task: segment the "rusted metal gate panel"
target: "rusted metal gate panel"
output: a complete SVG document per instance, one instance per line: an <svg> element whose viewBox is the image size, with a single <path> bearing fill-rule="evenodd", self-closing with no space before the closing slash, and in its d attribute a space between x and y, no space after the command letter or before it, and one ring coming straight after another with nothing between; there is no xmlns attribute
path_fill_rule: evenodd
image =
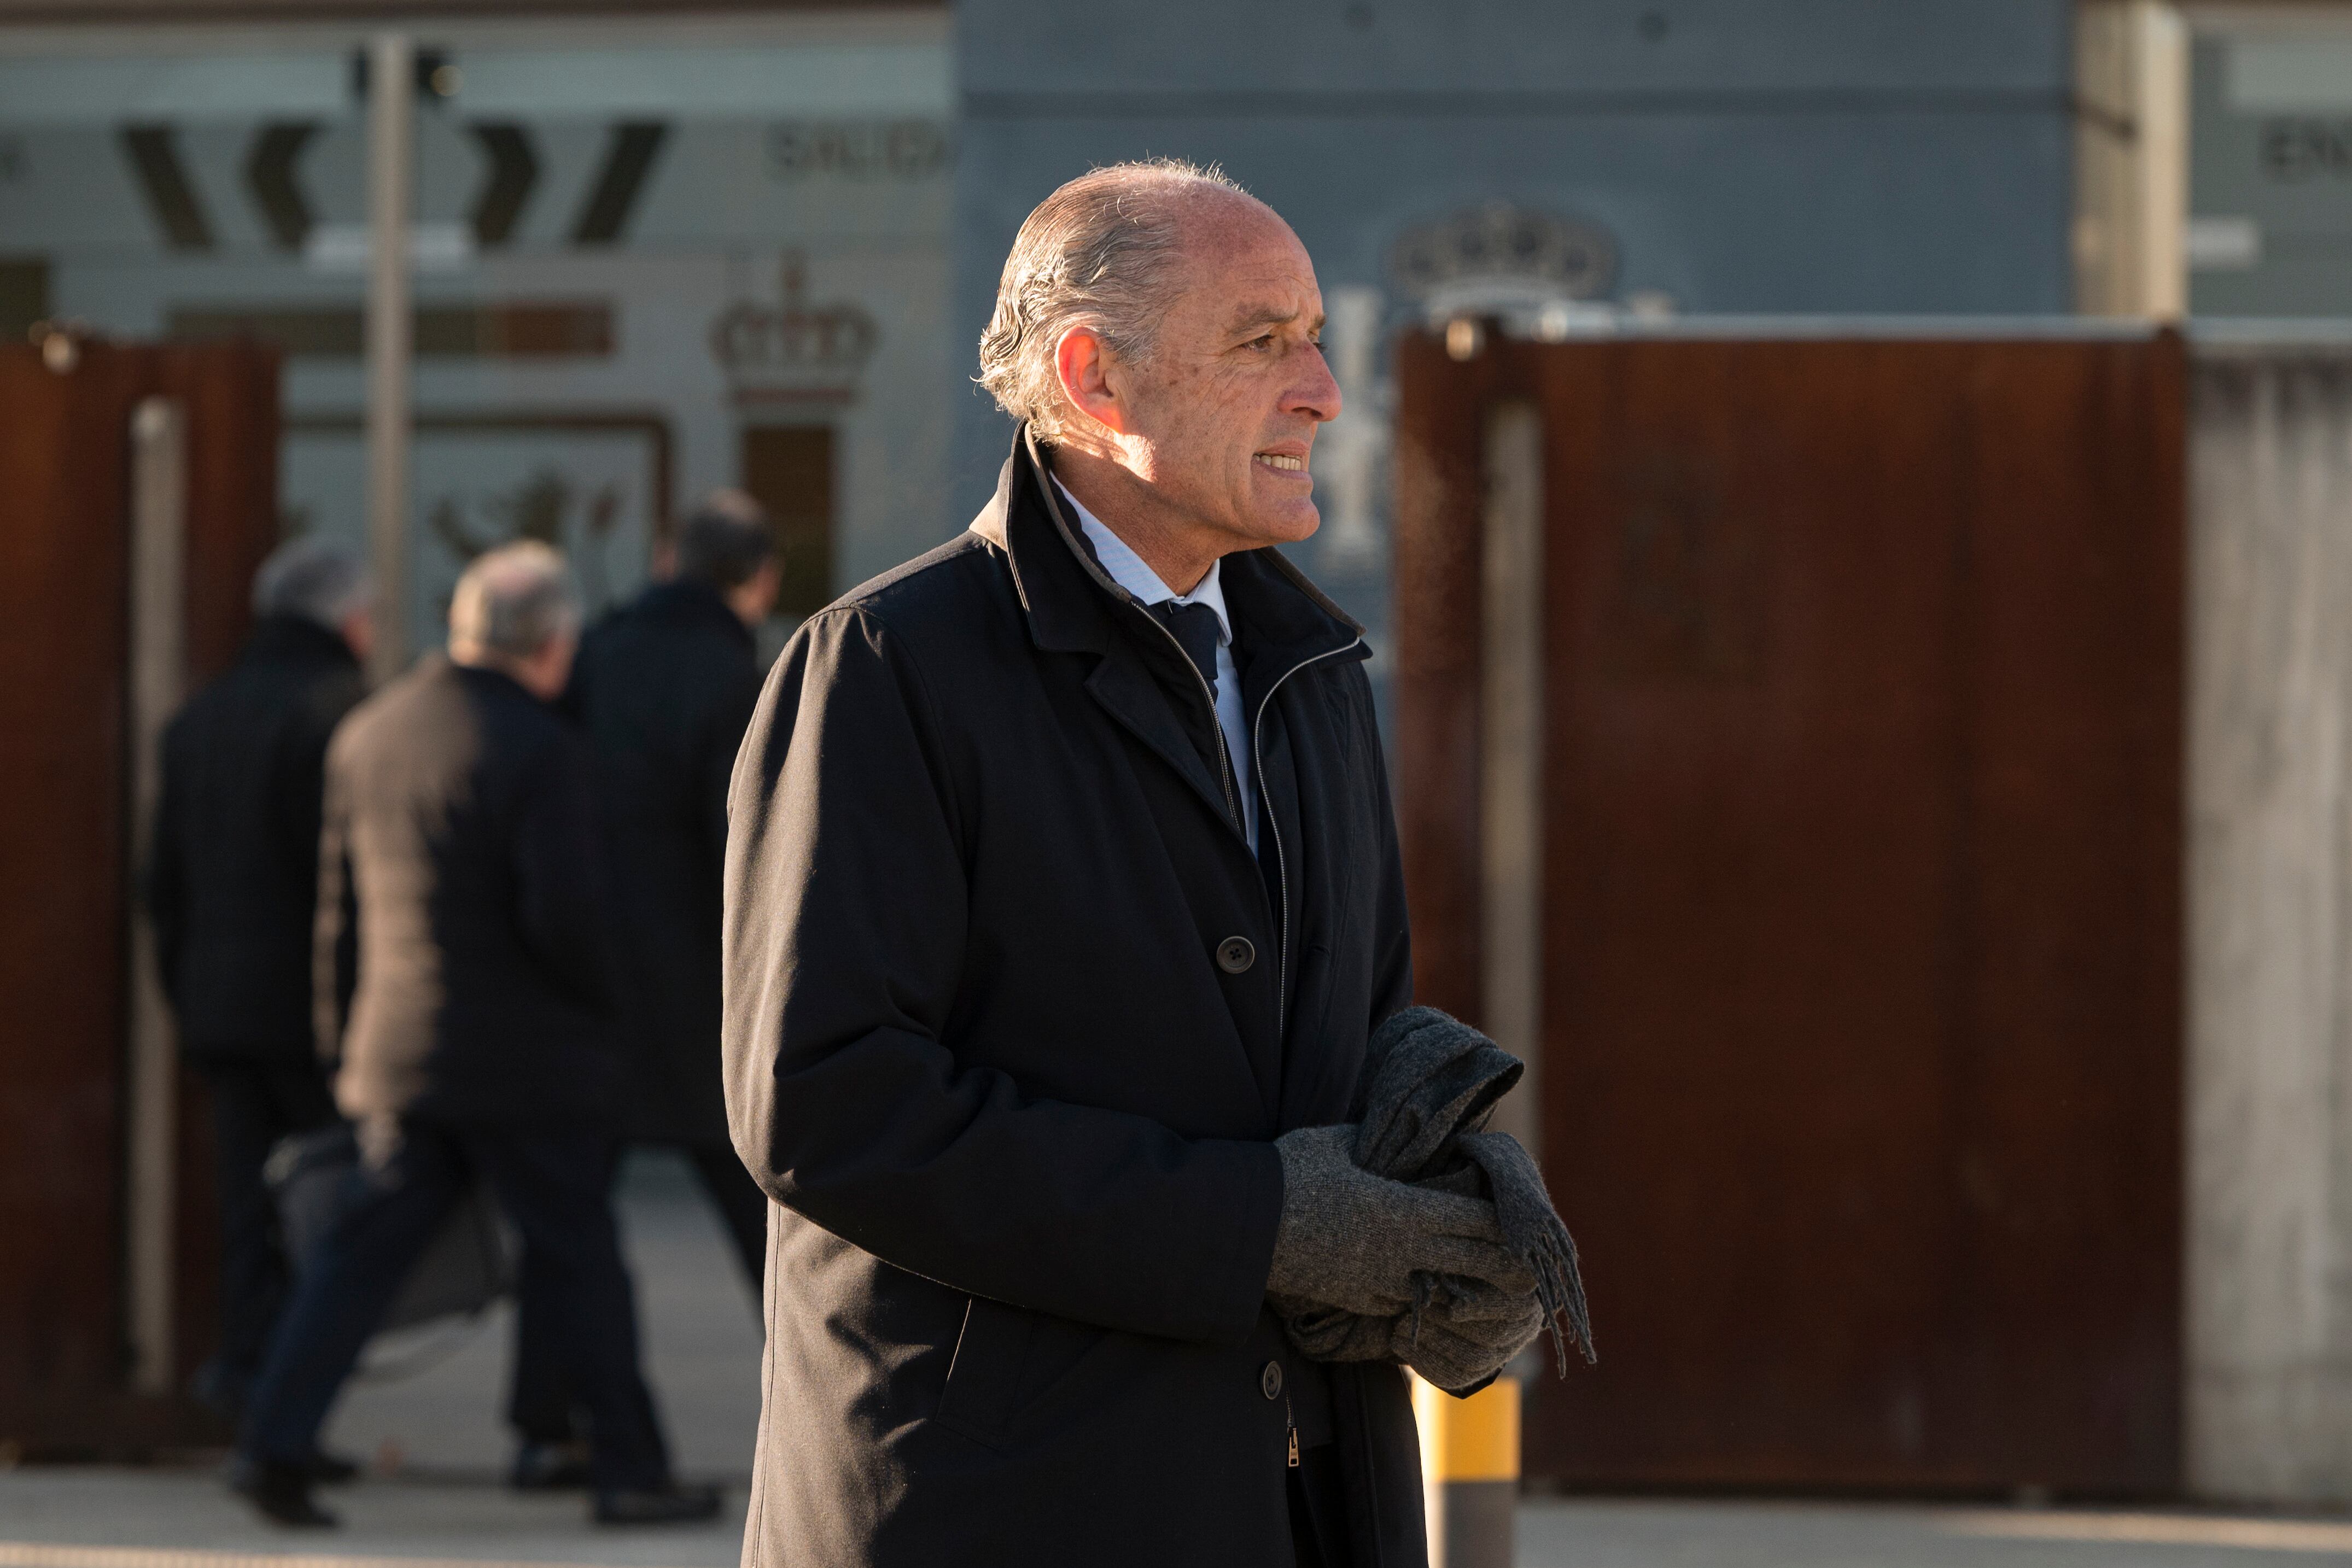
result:
<svg viewBox="0 0 2352 1568"><path fill-rule="evenodd" d="M281 414L279 400L280 357L276 350L255 343L170 346L154 351L152 392L182 400L187 405L190 429L187 564L188 660L191 689L226 670L251 628L251 580L261 561L278 540L278 476Z"/></svg>
<svg viewBox="0 0 2352 1568"><path fill-rule="evenodd" d="M86 342L58 370L30 348L0 349L0 1441L37 1452L121 1451L206 1431L198 1414L178 1401L141 1400L126 1392L121 1160L130 866L125 736L131 417L142 396L178 397L188 413L187 610L192 683L223 668L246 631L250 572L276 537L277 356L244 346L167 350ZM209 1129L192 1079L182 1094L175 1339L184 1372L211 1347L215 1315Z"/></svg>
<svg viewBox="0 0 2352 1568"><path fill-rule="evenodd" d="M251 628L251 588L256 570L279 538L280 356L276 350L254 343L173 345L152 350L152 392L180 400L187 411L189 439L185 556L187 685L190 693L229 667ZM215 1348L218 1330L218 1212L214 1197L215 1145L208 1090L194 1073L180 1076L174 1313L176 1366L191 1371Z"/></svg>
<svg viewBox="0 0 2352 1568"><path fill-rule="evenodd" d="M1588 1260L1603 1361L1535 1403L1527 1469L1571 1482L2171 1490L2179 1474L2183 355L2171 336L2129 340L1614 340L1547 346L1496 342L1464 364L1424 338L1402 348L1397 694L1403 814L1423 997L1476 1014L1477 432L1496 399L1533 399L1546 422L1544 1166Z"/></svg>
<svg viewBox="0 0 2352 1568"><path fill-rule="evenodd" d="M28 1440L16 1427L52 1418L63 1401L120 1384L123 1344L118 1307L119 1073L123 1012L125 826L122 816L128 412L141 376L137 358L92 347L72 376L54 376L29 349L0 354L0 1408L8 1411L5 1439Z"/></svg>

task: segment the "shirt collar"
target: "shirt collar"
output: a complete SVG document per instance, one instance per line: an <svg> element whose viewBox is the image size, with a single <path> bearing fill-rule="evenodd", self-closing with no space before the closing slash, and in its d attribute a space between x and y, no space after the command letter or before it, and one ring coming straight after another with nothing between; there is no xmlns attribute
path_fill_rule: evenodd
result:
<svg viewBox="0 0 2352 1568"><path fill-rule="evenodd" d="M1055 485L1064 501L1072 508L1103 570L1140 602L1150 606L1171 600L1180 604L1202 604L1214 611L1223 643L1232 644L1232 626L1221 581L1222 560L1214 561L1200 583L1188 594L1176 594L1139 555L1093 514L1055 478Z"/></svg>

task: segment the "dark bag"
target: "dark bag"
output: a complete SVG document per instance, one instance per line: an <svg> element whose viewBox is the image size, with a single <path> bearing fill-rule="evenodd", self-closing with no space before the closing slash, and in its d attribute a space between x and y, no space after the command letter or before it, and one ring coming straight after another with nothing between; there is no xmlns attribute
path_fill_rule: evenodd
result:
<svg viewBox="0 0 2352 1568"><path fill-rule="evenodd" d="M516 1288L516 1253L495 1202L479 1184L471 1186L418 1259L377 1328L380 1333L455 1315L473 1316ZM362 1189L358 1178L360 1155L354 1128L348 1122L280 1140L264 1171L275 1197L286 1255L299 1275L317 1247Z"/></svg>

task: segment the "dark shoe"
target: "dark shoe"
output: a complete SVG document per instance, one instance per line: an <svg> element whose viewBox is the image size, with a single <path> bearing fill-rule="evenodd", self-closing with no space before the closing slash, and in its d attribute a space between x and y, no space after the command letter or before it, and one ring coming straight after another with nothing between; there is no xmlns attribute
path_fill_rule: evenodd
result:
<svg viewBox="0 0 2352 1568"><path fill-rule="evenodd" d="M562 1442L525 1442L519 1447L509 1475L509 1487L521 1491L585 1490L592 1479L588 1445L576 1441Z"/></svg>
<svg viewBox="0 0 2352 1568"><path fill-rule="evenodd" d="M247 1499L264 1518L284 1526L306 1528L331 1528L340 1524L337 1517L320 1508L310 1494L310 1479L303 1466L239 1457L233 1464L229 1480L230 1490Z"/></svg>
<svg viewBox="0 0 2352 1568"><path fill-rule="evenodd" d="M670 1485L656 1490L598 1490L593 1502L593 1520L600 1525L637 1525L702 1522L717 1517L721 1498L717 1487Z"/></svg>
<svg viewBox="0 0 2352 1568"><path fill-rule="evenodd" d="M313 1451L302 1463L300 1469L313 1485L338 1485L351 1482L358 1477L361 1468L358 1463L342 1456L321 1449Z"/></svg>

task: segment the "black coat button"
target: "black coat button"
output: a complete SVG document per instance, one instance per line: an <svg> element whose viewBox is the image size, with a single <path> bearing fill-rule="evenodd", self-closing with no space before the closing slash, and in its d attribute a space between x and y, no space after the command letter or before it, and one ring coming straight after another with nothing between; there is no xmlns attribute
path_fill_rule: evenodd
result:
<svg viewBox="0 0 2352 1568"><path fill-rule="evenodd" d="M1255 954L1254 945L1245 937L1235 936L1223 939L1216 948L1216 960L1220 967L1229 974L1239 975L1249 969L1255 961Z"/></svg>
<svg viewBox="0 0 2352 1568"><path fill-rule="evenodd" d="M1269 1360L1263 1367L1260 1381L1261 1390L1266 1399L1273 1400L1281 1396L1284 1383L1283 1373L1280 1363Z"/></svg>

